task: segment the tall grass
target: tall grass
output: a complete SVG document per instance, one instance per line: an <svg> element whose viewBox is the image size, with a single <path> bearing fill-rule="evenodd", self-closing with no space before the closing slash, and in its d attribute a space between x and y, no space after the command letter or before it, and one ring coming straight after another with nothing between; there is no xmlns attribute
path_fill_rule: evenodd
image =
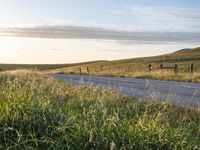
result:
<svg viewBox="0 0 200 150"><path fill-rule="evenodd" d="M199 72L191 74L192 73L186 73L182 72L178 73L174 73L174 71L165 70L147 71L129 71L117 70L113 70L111 71L107 71L89 72L89 74L86 71L81 74L85 74L87 75L102 76L117 77L121 77L138 78L149 79L160 80L177 81L187 82L200 83L200 74ZM65 70L61 71L57 70L58 71L52 71L48 73L52 73L67 74L80 74L80 71L77 71L73 72L69 70Z"/></svg>
<svg viewBox="0 0 200 150"><path fill-rule="evenodd" d="M67 73L80 74L80 67L83 74L97 75L104 76L127 77L143 78L152 79L171 80L175 81L196 82L200 83L200 48L197 48L193 49L186 49L178 51L174 53L157 56L149 57L138 58L109 61L102 62L84 63L78 65L61 68L46 71L49 73ZM174 69L168 69L170 70L162 69L161 71L160 65L162 64L164 68L167 67L174 67L176 63L177 66L178 64L178 74L174 74ZM196 73L192 74L190 73L191 69L191 64L193 64L194 66L193 70ZM149 64L151 64L153 69L150 73L149 71Z"/></svg>
<svg viewBox="0 0 200 150"><path fill-rule="evenodd" d="M162 103L157 101L138 101L134 98L124 97L110 91L97 88L87 88L83 86L73 86L69 84L42 77L36 74L28 73L20 73L22 74L0 75L0 149L196 149L200 148L200 113L199 109L187 108L171 105L166 102Z"/></svg>
<svg viewBox="0 0 200 150"><path fill-rule="evenodd" d="M192 73L194 74L188 73L175 73L172 71L154 71L150 72L138 72L132 73L131 72L130 77L141 78L154 79L159 80L163 80L180 81L189 82L200 83L200 73Z"/></svg>

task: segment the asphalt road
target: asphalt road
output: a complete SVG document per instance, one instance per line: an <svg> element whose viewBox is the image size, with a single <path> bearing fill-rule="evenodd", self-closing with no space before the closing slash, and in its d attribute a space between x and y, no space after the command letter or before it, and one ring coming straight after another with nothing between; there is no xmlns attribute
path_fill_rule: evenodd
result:
<svg viewBox="0 0 200 150"><path fill-rule="evenodd" d="M92 87L100 87L107 88L120 93L124 95L131 96L133 96L139 99L143 100L152 99L163 100L167 100L171 101L176 104L180 105L184 105L198 107L200 106L200 84L191 83L177 82L170 81L150 80L143 79L123 78L105 77L101 77L82 75L66 75L52 74L48 76L50 77L59 80L69 82L73 84L83 84Z"/></svg>

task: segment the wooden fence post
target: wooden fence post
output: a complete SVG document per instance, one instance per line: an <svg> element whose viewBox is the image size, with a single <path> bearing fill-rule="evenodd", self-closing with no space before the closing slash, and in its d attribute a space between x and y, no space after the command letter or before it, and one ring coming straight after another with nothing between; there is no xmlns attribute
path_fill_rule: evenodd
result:
<svg viewBox="0 0 200 150"><path fill-rule="evenodd" d="M103 71L103 67L101 66L100 65L100 70Z"/></svg>
<svg viewBox="0 0 200 150"><path fill-rule="evenodd" d="M176 73L178 73L178 66L179 65L175 64L174 71Z"/></svg>
<svg viewBox="0 0 200 150"><path fill-rule="evenodd" d="M194 64L192 63L190 67L190 73L192 73L193 75L194 71Z"/></svg>
<svg viewBox="0 0 200 150"><path fill-rule="evenodd" d="M89 67L87 67L87 72L89 75Z"/></svg>
<svg viewBox="0 0 200 150"><path fill-rule="evenodd" d="M163 64L161 64L160 67L161 70L163 70Z"/></svg>
<svg viewBox="0 0 200 150"><path fill-rule="evenodd" d="M152 65L150 63L149 65L149 71L153 70L152 69Z"/></svg>

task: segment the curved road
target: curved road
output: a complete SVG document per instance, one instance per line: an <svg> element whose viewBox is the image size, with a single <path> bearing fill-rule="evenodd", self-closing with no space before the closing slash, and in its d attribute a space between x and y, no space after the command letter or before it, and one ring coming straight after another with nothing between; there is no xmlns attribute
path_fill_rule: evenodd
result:
<svg viewBox="0 0 200 150"><path fill-rule="evenodd" d="M200 105L200 84L191 83L177 82L170 81L150 80L141 79L125 78L103 77L92 76L82 75L68 75L52 74L47 76L55 79L64 81L69 82L73 84L83 84L89 86L96 87L100 87L107 88L120 93L124 95L138 97L136 98L143 99L149 99L168 100L173 102L173 103L181 105L199 107Z"/></svg>

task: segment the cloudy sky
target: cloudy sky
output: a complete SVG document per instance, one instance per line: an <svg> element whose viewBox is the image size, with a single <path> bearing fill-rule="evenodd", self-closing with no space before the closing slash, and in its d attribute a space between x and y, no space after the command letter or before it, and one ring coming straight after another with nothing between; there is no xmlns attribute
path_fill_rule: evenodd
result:
<svg viewBox="0 0 200 150"><path fill-rule="evenodd" d="M0 63L27 63L31 64L44 63L70 63L97 60L109 60L149 56L157 55L172 52L179 49L196 47L200 46L200 0L108 0L34 0L0 0Z"/></svg>

